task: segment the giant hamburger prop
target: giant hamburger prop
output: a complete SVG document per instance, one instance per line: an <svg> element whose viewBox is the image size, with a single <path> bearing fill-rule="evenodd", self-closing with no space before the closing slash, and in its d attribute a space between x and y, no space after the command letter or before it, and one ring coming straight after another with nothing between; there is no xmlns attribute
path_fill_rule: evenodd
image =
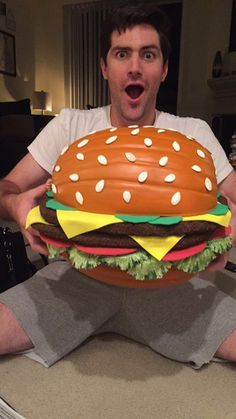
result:
<svg viewBox="0 0 236 419"><path fill-rule="evenodd" d="M153 287L178 283L205 269L218 255L230 249L231 245L229 230L230 213L227 206L220 204L217 200L217 186L214 166L210 153L193 138L172 130L133 126L122 128L113 128L89 134L63 149L53 169L51 189L39 207L32 209L27 220L27 226L31 225L40 232L41 238L48 246L50 256L63 256L77 269L96 279L113 284L130 287Z"/></svg>

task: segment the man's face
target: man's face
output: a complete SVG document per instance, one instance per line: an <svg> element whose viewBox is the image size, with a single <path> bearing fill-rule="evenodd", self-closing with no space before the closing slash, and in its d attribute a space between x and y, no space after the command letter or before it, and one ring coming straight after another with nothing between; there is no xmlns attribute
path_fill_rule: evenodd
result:
<svg viewBox="0 0 236 419"><path fill-rule="evenodd" d="M101 61L101 68L104 79L108 80L111 98L111 121L113 126L122 126L135 124L142 125L153 124L155 116L155 110L156 98L161 82L164 81L168 70L168 65L163 63L163 58L160 46L159 35L152 26L141 24L128 29L120 34L115 30L111 36L111 47L107 55L107 62Z"/></svg>

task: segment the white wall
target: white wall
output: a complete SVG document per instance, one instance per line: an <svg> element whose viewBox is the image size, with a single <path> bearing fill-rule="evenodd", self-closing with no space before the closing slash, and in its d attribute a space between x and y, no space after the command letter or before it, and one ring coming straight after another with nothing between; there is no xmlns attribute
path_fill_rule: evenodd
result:
<svg viewBox="0 0 236 419"><path fill-rule="evenodd" d="M16 79L9 76L4 77L0 76L0 101L4 98L8 100L12 97L18 99L32 94L33 90L45 90L50 92L52 96L53 113L58 113L61 108L65 106L64 77L63 24L63 4L70 3L78 3L78 0L5 0L13 9L16 17L17 29L16 33L17 51L18 75ZM191 115L210 120L215 107L215 100L211 91L207 84L207 79L211 77L212 63L216 50L224 51L228 48L232 0L183 0L183 14L181 60L179 83L178 113L182 115ZM230 55L230 63L231 69L236 69L236 53ZM236 113L236 100L228 107ZM24 81L24 74L29 74L29 82Z"/></svg>

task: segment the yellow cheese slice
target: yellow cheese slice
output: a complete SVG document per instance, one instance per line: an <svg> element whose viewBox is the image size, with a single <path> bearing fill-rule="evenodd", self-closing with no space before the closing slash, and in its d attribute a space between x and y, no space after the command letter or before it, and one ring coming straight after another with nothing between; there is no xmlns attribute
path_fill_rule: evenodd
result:
<svg viewBox="0 0 236 419"><path fill-rule="evenodd" d="M44 219L41 215L40 211L39 206L35 206L37 207L32 208L29 212L26 219L26 223L25 227L26 229L31 225L35 223L43 223L41 224L51 225L46 221Z"/></svg>
<svg viewBox="0 0 236 419"><path fill-rule="evenodd" d="M202 215L194 216L183 217L183 221L207 221L216 223L222 226L226 227L229 225L231 217L231 213L230 211L226 211L228 212L224 215L220 215L206 214Z"/></svg>
<svg viewBox="0 0 236 419"><path fill-rule="evenodd" d="M76 236L87 232L92 231L107 225L117 223L124 222L118 219L112 215L93 213L86 212L80 211L69 211L57 210L57 217L60 225L66 235L69 239Z"/></svg>
<svg viewBox="0 0 236 419"><path fill-rule="evenodd" d="M69 239L77 235L92 231L107 225L124 222L112 215L102 214L98 214L80 211L69 211L57 210L57 217L61 227ZM137 241L145 250L156 258L161 260L165 255L182 237L172 236L166 238L154 237L145 238L145 237L134 236L133 239ZM206 214L194 216L183 217L183 221L191 221L200 220L214 222L225 227L229 225L231 214L229 210L225 215L220 216L211 214ZM50 224L44 220L39 211L39 205L30 211L27 217L26 224L26 229L32 224L36 223Z"/></svg>
<svg viewBox="0 0 236 419"><path fill-rule="evenodd" d="M151 236L147 237L137 236L132 236L133 239L150 254L155 258L158 260L162 260L163 257L180 241L183 236L179 236L159 237Z"/></svg>

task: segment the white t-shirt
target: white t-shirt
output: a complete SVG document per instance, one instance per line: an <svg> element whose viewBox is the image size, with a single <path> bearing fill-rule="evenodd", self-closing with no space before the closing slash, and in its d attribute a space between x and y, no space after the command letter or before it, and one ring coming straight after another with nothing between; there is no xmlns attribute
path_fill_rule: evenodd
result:
<svg viewBox="0 0 236 419"><path fill-rule="evenodd" d="M50 173L54 164L61 152L64 146L72 143L76 140L85 136L92 132L112 127L110 116L110 105L89 110L63 109L57 117L53 118L30 145L28 149L31 154L40 166ZM190 135L210 151L216 168L217 180L219 184L233 169L228 160L221 146L209 126L205 121L199 119L188 117L180 117L163 112L156 111L156 116L154 126L159 128L174 129L186 135Z"/></svg>

